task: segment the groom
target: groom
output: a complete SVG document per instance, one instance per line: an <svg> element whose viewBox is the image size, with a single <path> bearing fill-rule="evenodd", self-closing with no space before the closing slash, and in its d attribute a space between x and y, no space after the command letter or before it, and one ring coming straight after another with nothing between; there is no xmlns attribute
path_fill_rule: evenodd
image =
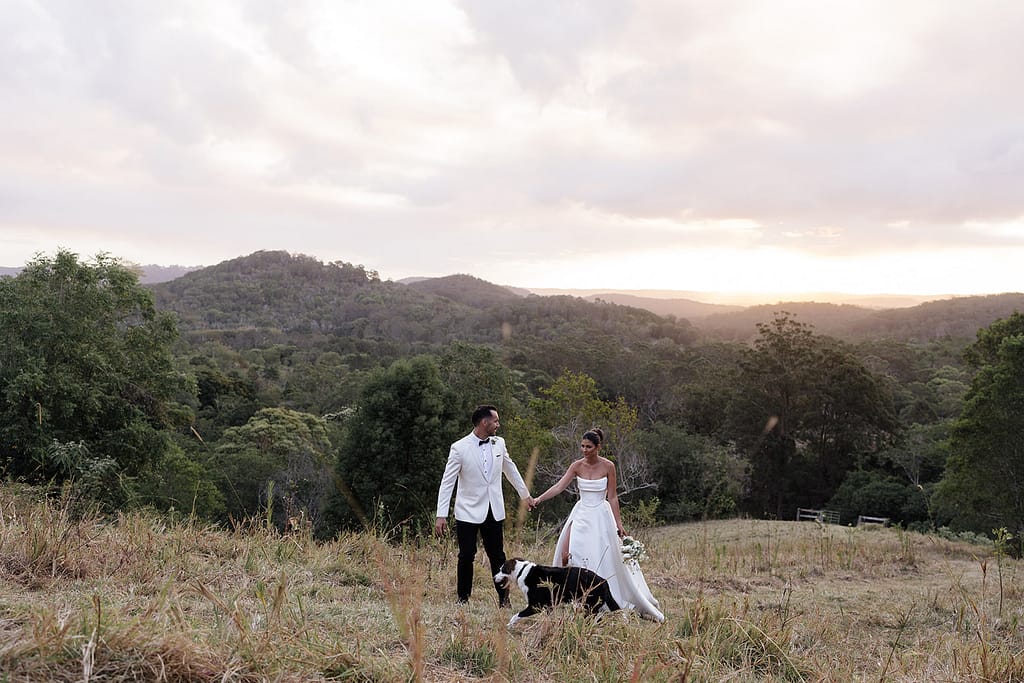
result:
<svg viewBox="0 0 1024 683"><path fill-rule="evenodd" d="M504 439L495 436L500 424L496 408L490 404L477 407L472 416L473 432L452 444L440 485L436 513L435 533L439 535L445 531L452 492L458 482L455 503L455 528L459 550L457 568L457 594L459 602L467 602L471 594L473 574L473 564L477 547L477 534L481 539L491 567L491 576L497 573L506 559L503 547L503 523L505 511L502 489L502 472L523 499L530 505L532 497L515 464L506 450ZM508 590L495 585L501 606L509 606Z"/></svg>

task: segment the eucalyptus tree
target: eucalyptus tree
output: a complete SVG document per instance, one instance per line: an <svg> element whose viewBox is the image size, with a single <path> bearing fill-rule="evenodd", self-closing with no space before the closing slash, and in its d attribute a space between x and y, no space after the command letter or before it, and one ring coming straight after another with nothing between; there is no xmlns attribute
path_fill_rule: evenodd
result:
<svg viewBox="0 0 1024 683"><path fill-rule="evenodd" d="M815 334L810 326L792 319L786 312L778 312L770 322L758 324L759 336L740 361L740 373L730 401L728 426L725 431L749 460L750 482L747 505L750 512L780 517L788 515L797 505L820 505L829 499L859 457L888 446L899 428L887 382L867 369L849 349L833 338Z"/></svg>
<svg viewBox="0 0 1024 683"><path fill-rule="evenodd" d="M978 371L967 394L961 415L952 430L945 473L933 499L933 505L942 521L950 521L955 527L985 532L1005 526L1019 539L1024 535L1024 314L1015 313L979 331L976 342L967 350L967 359Z"/></svg>

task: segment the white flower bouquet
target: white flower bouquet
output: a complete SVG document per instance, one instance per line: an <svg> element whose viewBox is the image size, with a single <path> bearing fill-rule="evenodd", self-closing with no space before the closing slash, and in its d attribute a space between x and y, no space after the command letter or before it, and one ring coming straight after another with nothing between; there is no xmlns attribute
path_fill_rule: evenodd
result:
<svg viewBox="0 0 1024 683"><path fill-rule="evenodd" d="M621 546L621 550L623 561L627 563L632 562L640 563L648 558L645 546L642 542L630 536L626 536L622 538Z"/></svg>

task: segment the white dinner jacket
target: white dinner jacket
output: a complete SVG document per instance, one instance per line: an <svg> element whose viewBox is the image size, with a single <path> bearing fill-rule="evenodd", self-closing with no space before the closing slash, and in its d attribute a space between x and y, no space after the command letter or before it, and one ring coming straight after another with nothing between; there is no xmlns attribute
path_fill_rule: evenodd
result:
<svg viewBox="0 0 1024 683"><path fill-rule="evenodd" d="M456 520L479 524L486 519L488 508L492 510L495 520L502 521L505 517L501 472L508 479L522 499L529 497L529 491L516 465L507 452L504 439L500 437L492 437L489 477L485 479L481 460L479 439L473 432L452 444L439 489L436 514L437 518L447 518L453 489L457 483L454 514Z"/></svg>

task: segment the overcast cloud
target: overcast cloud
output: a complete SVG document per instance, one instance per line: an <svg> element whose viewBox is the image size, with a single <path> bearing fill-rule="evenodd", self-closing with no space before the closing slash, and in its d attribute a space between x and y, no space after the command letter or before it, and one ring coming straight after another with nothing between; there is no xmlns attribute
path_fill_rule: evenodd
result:
<svg viewBox="0 0 1024 683"><path fill-rule="evenodd" d="M874 1L589 1L350 2L302 0L123 2L112 0L5 0L0 18L0 266L19 266L36 254L67 248L86 256L102 251L140 263L207 265L265 248L363 264L389 278L470 273L501 284L544 287L948 293L1019 291L1024 245L1024 96L1018 72L1024 61L1024 4L1016 2Z"/></svg>

